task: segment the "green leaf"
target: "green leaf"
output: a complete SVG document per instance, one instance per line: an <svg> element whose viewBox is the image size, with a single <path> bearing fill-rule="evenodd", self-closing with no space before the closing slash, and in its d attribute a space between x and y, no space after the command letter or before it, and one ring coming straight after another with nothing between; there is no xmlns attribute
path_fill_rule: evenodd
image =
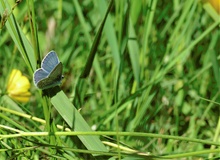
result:
<svg viewBox="0 0 220 160"><path fill-rule="evenodd" d="M7 22L6 20L5 26L6 26L9 33L18 49L24 59L26 64L28 65L29 69L29 70L33 72L36 68L36 61L34 56L34 52L32 47L30 43L22 31L22 30L16 21L14 16L13 15L13 14L9 14L9 16L7 18ZM7 10L9 12L7 13L11 13L11 9L7 1L3 1L1 0L0 3L0 12L2 16L3 12Z"/></svg>
<svg viewBox="0 0 220 160"><path fill-rule="evenodd" d="M66 96L63 91L59 90L61 91L57 92L55 96L52 96L51 101L51 102L59 113L63 118L68 125L75 131L92 131L88 124L86 122L83 118L79 112L73 105ZM107 150L100 140L98 136L92 136L78 135L79 139L81 140L88 150L101 151L106 152Z"/></svg>

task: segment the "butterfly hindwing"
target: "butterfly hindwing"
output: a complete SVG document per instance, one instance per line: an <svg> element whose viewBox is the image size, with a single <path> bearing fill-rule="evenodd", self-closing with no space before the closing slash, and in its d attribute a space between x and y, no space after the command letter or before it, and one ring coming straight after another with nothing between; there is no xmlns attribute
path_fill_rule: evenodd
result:
<svg viewBox="0 0 220 160"><path fill-rule="evenodd" d="M41 68L40 68L36 70L34 74L34 84L37 85L37 83L49 75L47 72L46 72Z"/></svg>
<svg viewBox="0 0 220 160"><path fill-rule="evenodd" d="M41 80L37 83L37 87L41 89L47 89L53 87L54 87L60 84L62 79L62 63L60 62L52 71L47 77Z"/></svg>

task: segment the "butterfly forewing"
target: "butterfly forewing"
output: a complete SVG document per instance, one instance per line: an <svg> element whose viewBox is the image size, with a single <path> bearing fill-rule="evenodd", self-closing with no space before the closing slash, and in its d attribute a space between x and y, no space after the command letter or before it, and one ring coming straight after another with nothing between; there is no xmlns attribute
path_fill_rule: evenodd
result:
<svg viewBox="0 0 220 160"><path fill-rule="evenodd" d="M37 83L37 87L41 89L47 89L53 87L54 87L60 84L62 79L62 64L60 61L59 64L55 66L55 67L49 75L45 78L41 80Z"/></svg>
<svg viewBox="0 0 220 160"><path fill-rule="evenodd" d="M49 73L51 73L54 69L60 62L55 52L54 51L50 51L44 58L42 61L41 65L42 69Z"/></svg>

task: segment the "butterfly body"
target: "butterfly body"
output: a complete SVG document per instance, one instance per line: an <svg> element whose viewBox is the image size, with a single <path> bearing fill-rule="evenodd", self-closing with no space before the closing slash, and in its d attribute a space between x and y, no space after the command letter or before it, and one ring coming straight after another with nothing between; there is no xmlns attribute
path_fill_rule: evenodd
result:
<svg viewBox="0 0 220 160"><path fill-rule="evenodd" d="M61 84L61 81L63 77L62 74L62 64L59 60L55 52L54 51L50 51L44 58L42 61L41 66L41 68L37 69L34 73L34 83L36 87L43 90L46 89L54 87Z"/></svg>

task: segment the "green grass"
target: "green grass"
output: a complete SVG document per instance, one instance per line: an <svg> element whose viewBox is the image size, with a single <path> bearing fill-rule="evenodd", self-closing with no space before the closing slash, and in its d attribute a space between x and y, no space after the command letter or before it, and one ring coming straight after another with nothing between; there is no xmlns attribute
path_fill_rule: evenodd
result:
<svg viewBox="0 0 220 160"><path fill-rule="evenodd" d="M0 0L1 27L0 32L0 63L1 67L0 92L0 159L200 159L220 159L220 64L219 35L220 17L209 4L192 0L160 1L155 0L143 1L130 0L110 1L105 0L61 1L35 1L31 0L18 2ZM44 91L38 90L33 84L33 72L40 67L41 59L51 50L56 51L63 66L63 72L64 78L61 86ZM7 85L10 74L13 68L19 69L31 81L31 99L26 103L15 101L8 96Z"/></svg>

